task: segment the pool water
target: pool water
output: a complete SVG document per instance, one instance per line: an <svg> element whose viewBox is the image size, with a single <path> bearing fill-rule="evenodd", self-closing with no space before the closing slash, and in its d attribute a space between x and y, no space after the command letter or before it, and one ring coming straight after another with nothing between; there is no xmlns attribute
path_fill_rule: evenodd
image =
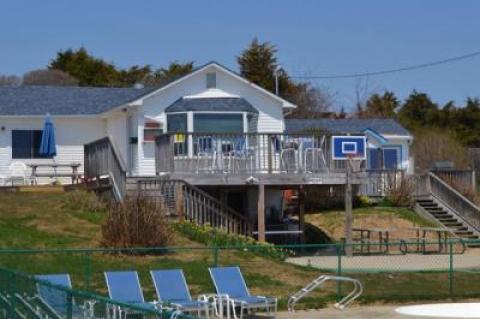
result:
<svg viewBox="0 0 480 319"><path fill-rule="evenodd" d="M406 306L400 307L395 309L396 312L403 315L418 316L430 317L437 318L480 318L480 303L444 303L442 304L429 304L410 306Z"/></svg>

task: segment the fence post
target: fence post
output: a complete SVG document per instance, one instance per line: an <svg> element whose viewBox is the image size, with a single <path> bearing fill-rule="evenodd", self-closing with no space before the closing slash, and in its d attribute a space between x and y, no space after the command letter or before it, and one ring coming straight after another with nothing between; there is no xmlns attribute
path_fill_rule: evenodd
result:
<svg viewBox="0 0 480 319"><path fill-rule="evenodd" d="M73 300L72 293L69 291L67 291L66 302L67 302L66 313L66 318L68 319L72 319L73 315Z"/></svg>
<svg viewBox="0 0 480 319"><path fill-rule="evenodd" d="M84 255L84 288L86 291L90 291L90 287L91 269L91 253L90 251L86 251Z"/></svg>
<svg viewBox="0 0 480 319"><path fill-rule="evenodd" d="M14 297L17 292L16 289L16 282L15 274L11 273L13 274L8 275L9 281L8 287L10 300L10 307L9 312L10 310L10 318L16 319L15 302L15 297Z"/></svg>
<svg viewBox="0 0 480 319"><path fill-rule="evenodd" d="M342 248L340 243L339 242L336 246L337 260L337 269L336 274L337 276L341 276L342 274ZM338 303L341 300L342 296L341 281L336 281L337 294L336 298Z"/></svg>
<svg viewBox="0 0 480 319"><path fill-rule="evenodd" d="M453 252L453 244L451 239L449 242L449 296L451 300L453 297L453 282L454 278Z"/></svg>

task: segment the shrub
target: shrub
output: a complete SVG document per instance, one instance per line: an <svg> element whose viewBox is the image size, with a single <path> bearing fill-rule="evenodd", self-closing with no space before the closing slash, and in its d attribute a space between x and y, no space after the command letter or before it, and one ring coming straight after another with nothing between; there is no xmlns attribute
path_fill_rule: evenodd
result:
<svg viewBox="0 0 480 319"><path fill-rule="evenodd" d="M412 196L414 192L414 184L412 178L403 175L397 180L395 180L395 183L392 183L387 190L387 194L384 203L388 206L406 207L411 206L412 202Z"/></svg>
<svg viewBox="0 0 480 319"><path fill-rule="evenodd" d="M156 201L139 194L133 197L126 197L123 202L112 205L109 210L105 221L102 227L102 242L103 246L121 248L146 247L166 247L171 241L173 236L172 229L169 224L164 206L157 203Z"/></svg>
<svg viewBox="0 0 480 319"><path fill-rule="evenodd" d="M278 260L283 260L288 256L293 254L291 251L275 247L273 244L267 243L262 243L257 241L252 237L230 234L220 229L213 228L208 225L203 225L201 226L188 221L181 221L174 224L175 229L190 239L212 247L226 247L241 248L265 257L269 257Z"/></svg>
<svg viewBox="0 0 480 319"><path fill-rule="evenodd" d="M75 189L75 190L67 192L65 198L65 205L72 209L76 209L87 212L105 212L107 209L107 204L93 192L88 191L84 189Z"/></svg>

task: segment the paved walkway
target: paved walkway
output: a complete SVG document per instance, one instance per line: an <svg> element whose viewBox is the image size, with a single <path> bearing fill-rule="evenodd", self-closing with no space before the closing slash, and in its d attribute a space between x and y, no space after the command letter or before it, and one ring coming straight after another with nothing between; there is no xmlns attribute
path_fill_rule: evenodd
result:
<svg viewBox="0 0 480 319"><path fill-rule="evenodd" d="M398 271L427 270L445 270L449 269L450 262L449 255L433 255L408 254L404 255L377 255L365 256L341 257L342 270L375 270ZM287 262L299 265L307 266L307 265L321 269L337 270L338 257L334 256L309 256L307 257L298 257L288 258ZM453 255L453 263L455 269L470 269L475 268L480 269L480 249L470 250L461 255Z"/></svg>
<svg viewBox="0 0 480 319"><path fill-rule="evenodd" d="M318 310L304 311L298 311L294 313L284 312L278 313L275 319L312 319L316 318L325 319L418 319L422 318L425 319L425 317L409 316L401 315L396 313L395 310L398 306L377 306L374 305L370 306L352 306L342 311L330 308Z"/></svg>

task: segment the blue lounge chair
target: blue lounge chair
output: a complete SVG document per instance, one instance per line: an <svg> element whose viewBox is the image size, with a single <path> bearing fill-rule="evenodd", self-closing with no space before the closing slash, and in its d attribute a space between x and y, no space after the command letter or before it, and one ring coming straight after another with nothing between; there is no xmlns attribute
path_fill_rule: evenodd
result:
<svg viewBox="0 0 480 319"><path fill-rule="evenodd" d="M67 292L55 288L38 282L37 285L37 297L50 314L58 318L64 318L67 314L67 307L68 299ZM71 280L69 274L50 274L48 275L36 275L35 278L41 281L44 281L54 285L60 286L71 289L72 287ZM93 302L86 302L85 305L81 306L75 304L74 300L72 300L72 311L74 317L78 317L87 318L93 314Z"/></svg>
<svg viewBox="0 0 480 319"><path fill-rule="evenodd" d="M190 312L194 311L198 312L198 316L200 317L201 313L205 313L206 318L210 318L210 304L209 299L206 295L200 296L197 300L193 300L189 291L183 271L180 269L173 269L169 270L155 270L149 271L153 280L159 303L167 303L167 305L184 312Z"/></svg>
<svg viewBox="0 0 480 319"><path fill-rule="evenodd" d="M160 310L156 302L145 302L138 275L136 271L116 271L112 272L106 272L104 273L110 299L119 302L132 305L139 308L143 308L146 310ZM119 317L121 318L123 314L130 313L134 313L137 311L132 311L128 309L120 307L115 307L106 310L110 312L111 309L114 313L114 318L116 312L119 311Z"/></svg>
<svg viewBox="0 0 480 319"><path fill-rule="evenodd" d="M230 307L233 311L234 319L243 318L244 313L250 310L260 309L264 309L270 314L275 314L277 310L277 299L263 296L251 296L244 279L240 271L239 267L218 267L214 268L208 268L215 287L222 308L227 305L227 317L230 317ZM239 316L237 313L237 309L239 309Z"/></svg>

